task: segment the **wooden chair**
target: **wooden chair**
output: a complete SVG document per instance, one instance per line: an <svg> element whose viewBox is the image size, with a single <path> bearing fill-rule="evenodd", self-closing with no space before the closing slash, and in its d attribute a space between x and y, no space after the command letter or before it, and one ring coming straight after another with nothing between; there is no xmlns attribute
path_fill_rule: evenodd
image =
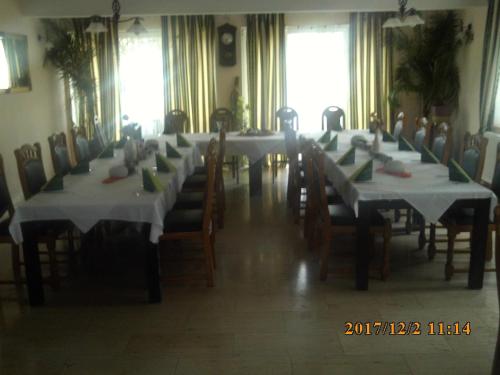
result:
<svg viewBox="0 0 500 375"><path fill-rule="evenodd" d="M175 109L168 112L165 117L163 134L168 134L183 133L187 132L188 118L187 114L183 110Z"/></svg>
<svg viewBox="0 0 500 375"><path fill-rule="evenodd" d="M128 137L135 140L140 140L143 138L142 135L142 127L136 123L132 123L122 127L121 130L121 136L122 138L126 138Z"/></svg>
<svg viewBox="0 0 500 375"><path fill-rule="evenodd" d="M41 148L39 142L32 145L25 144L14 151L17 163L18 170L24 197L27 200L40 192L43 186L47 181L44 169L41 152ZM57 263L56 240L67 238L68 242L68 251L71 258L74 259L74 250L73 227L70 222L66 221L55 220L53 221L44 221L37 225L37 233L38 242L46 244L49 259L50 275L51 284L54 289L58 289L60 285L60 277Z"/></svg>
<svg viewBox="0 0 500 375"><path fill-rule="evenodd" d="M413 144L415 148L420 153L423 145L429 147L429 142L431 135L431 129L430 129L432 125L430 121L428 121L426 117L417 117L415 120L415 131L413 139Z"/></svg>
<svg viewBox="0 0 500 375"><path fill-rule="evenodd" d="M344 110L339 107L335 106L329 106L323 111L322 116L322 130L328 130L341 131L345 129L345 114Z"/></svg>
<svg viewBox="0 0 500 375"><path fill-rule="evenodd" d="M74 127L72 130L72 137L73 147L75 154L75 159L78 164L84 162L88 162L92 159L90 147L86 132L84 128L80 127Z"/></svg>
<svg viewBox="0 0 500 375"><path fill-rule="evenodd" d="M468 269L455 269L453 262L454 260L454 254L459 251L454 248L457 235L461 233L471 233L473 229L473 225L474 215L473 211L465 209L456 209L451 207L443 216L439 221L447 231L447 260L445 268L445 279L449 281L455 272L468 272ZM487 139L481 135L471 136L470 132L465 132L461 155L461 165L470 178L476 182L480 183L484 165L487 143ZM492 234L495 229L495 225L492 221L489 226L486 260L490 261L492 258ZM462 253L470 253L470 249L460 251ZM500 157L500 152L497 156L497 161ZM500 176L493 176L499 180Z"/></svg>
<svg viewBox="0 0 500 375"><path fill-rule="evenodd" d="M318 211L317 219L315 224L321 235L321 245L322 249L320 253L320 279L325 281L328 271L328 259L330 254L332 241L334 236L341 234L355 235L357 228L357 221L353 210L345 204L339 204L329 205L325 187L324 151L314 146L313 151L312 176L311 187L313 199L311 205ZM391 224L389 219L384 219L377 211L371 220L372 224L370 230L371 235L381 235L383 238L383 262L380 273L383 281L389 276L390 266L389 256L392 233Z"/></svg>
<svg viewBox="0 0 500 375"><path fill-rule="evenodd" d="M406 136L407 130L406 131L407 126L406 117L404 113L405 112L400 112L397 117L396 123L395 123L393 131L393 136L397 141L399 138L399 136Z"/></svg>
<svg viewBox="0 0 500 375"><path fill-rule="evenodd" d="M293 108L287 107L281 107L276 113L277 126L280 131L285 132L288 128L296 132L297 132L299 128L299 121L297 112ZM278 173L278 166L280 165L285 166L287 163L287 159L283 155L275 154L271 154L271 163L272 181L274 185L274 183Z"/></svg>
<svg viewBox="0 0 500 375"><path fill-rule="evenodd" d="M447 165L452 151L453 144L452 131L452 127L444 122L438 125L434 124L433 127L432 135L431 150L438 159L439 159L442 164Z"/></svg>
<svg viewBox="0 0 500 375"><path fill-rule="evenodd" d="M193 240L201 243L203 250L206 274L207 287L214 287L214 279L215 257L214 249L215 235L212 215L213 205L213 200L215 189L215 181L217 157L216 152L217 143L213 138L209 144L209 148L207 164L207 179L204 200L202 209L174 209L167 214L164 221L164 232L160 239L160 247L165 246L166 242L182 240Z"/></svg>
<svg viewBox="0 0 500 375"><path fill-rule="evenodd" d="M66 136L63 131L62 133L51 135L48 139L49 147L54 171L56 175L64 176L70 172L71 168L71 163L69 158L69 154L67 146Z"/></svg>
<svg viewBox="0 0 500 375"><path fill-rule="evenodd" d="M213 111L210 117L210 131L213 133L220 132L221 128L226 132L234 130L235 120L233 114L229 109L225 108L218 108ZM239 184L239 157L235 155L228 156L228 161L224 160L224 165L229 165L230 167L233 179L236 179L236 183Z"/></svg>

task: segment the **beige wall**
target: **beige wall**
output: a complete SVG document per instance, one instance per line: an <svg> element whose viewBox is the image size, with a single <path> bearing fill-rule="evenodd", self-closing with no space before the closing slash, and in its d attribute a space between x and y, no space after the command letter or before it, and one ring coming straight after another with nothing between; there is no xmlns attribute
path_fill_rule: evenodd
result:
<svg viewBox="0 0 500 375"><path fill-rule="evenodd" d="M32 92L0 95L0 152L3 156L10 192L15 202L23 199L15 160L13 152L15 148L25 143L41 142L46 172L49 178L53 174L48 147L47 138L51 133L65 129L64 101L63 86L52 68L43 66L44 54L44 45L38 41L37 36L41 29L39 22L21 15L17 0L1 0L0 23L0 31L28 35L29 62L31 77L33 87Z"/></svg>

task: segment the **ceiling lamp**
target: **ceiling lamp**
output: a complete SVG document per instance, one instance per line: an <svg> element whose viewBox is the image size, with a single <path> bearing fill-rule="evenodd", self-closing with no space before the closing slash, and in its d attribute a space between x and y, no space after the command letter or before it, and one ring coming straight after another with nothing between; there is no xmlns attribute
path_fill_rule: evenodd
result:
<svg viewBox="0 0 500 375"><path fill-rule="evenodd" d="M399 9L398 14L394 17L389 18L383 25L383 28L411 27L415 27L415 26L424 24L425 22L417 13L417 12L414 8L406 9L407 4L408 0L399 0Z"/></svg>
<svg viewBox="0 0 500 375"><path fill-rule="evenodd" d="M133 33L136 35L147 32L147 30L142 23L143 18L137 17L133 17L121 20L120 17L121 6L118 0L113 0L112 5L112 10L113 14L112 17L113 21L117 23L121 23L128 22L134 20L133 24L128 28L127 33ZM90 22L89 26L84 30L88 33L104 33L108 31L106 26L104 24L104 20L102 16L95 15L90 18Z"/></svg>

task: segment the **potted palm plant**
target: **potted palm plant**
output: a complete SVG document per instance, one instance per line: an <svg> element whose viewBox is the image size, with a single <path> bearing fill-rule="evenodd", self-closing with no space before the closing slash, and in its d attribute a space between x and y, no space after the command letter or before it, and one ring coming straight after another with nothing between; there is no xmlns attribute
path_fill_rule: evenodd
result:
<svg viewBox="0 0 500 375"><path fill-rule="evenodd" d="M423 105L422 111L425 116L444 117L449 117L458 104L458 99L460 88L460 75L456 60L457 54L461 47L472 39L472 34L463 32L463 23L454 10L432 14L425 25L417 26L411 34L400 31L394 33L393 41L395 49L399 52L400 60L395 72L393 90L390 95L389 99L393 107L398 105L398 94L402 92L409 93L416 93L421 97Z"/></svg>

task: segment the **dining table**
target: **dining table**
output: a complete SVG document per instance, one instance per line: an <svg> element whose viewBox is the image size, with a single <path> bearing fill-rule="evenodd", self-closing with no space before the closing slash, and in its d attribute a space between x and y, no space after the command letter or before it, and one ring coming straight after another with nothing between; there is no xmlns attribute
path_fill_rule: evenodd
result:
<svg viewBox="0 0 500 375"><path fill-rule="evenodd" d="M331 132L331 138L337 136L338 147L336 151L325 151L325 173L335 189L342 197L344 202L353 209L357 218L356 275L355 285L358 290L367 290L369 285L369 250L372 245L369 233L370 218L375 210L400 209L411 208L421 215L427 223L437 223L443 214L450 208L464 208L474 210L474 215L468 281L468 287L472 289L482 289L489 220L493 218L494 209L497 203L497 198L491 190L473 181L467 183L450 181L448 167L439 163L423 163L419 152L412 150L399 150L399 142L380 142L380 148L377 155L370 151L375 135L363 130L346 130L339 132ZM344 166L337 162L353 145L352 141L354 136L365 141L366 147L357 147L355 151L355 163ZM370 160L373 161L372 177L369 181L357 182L352 178L353 174ZM386 173L383 167L388 158L402 163L406 172L404 177ZM309 139L318 140L324 133L306 134Z"/></svg>
<svg viewBox="0 0 500 375"><path fill-rule="evenodd" d="M157 171L154 152L150 153L144 160L140 161L133 172L123 179L109 179L109 170L116 166L124 165L124 149L114 149L114 157L93 159L89 164L89 172L81 174L69 174L63 177L63 189L56 191L42 191L25 201L18 204L8 230L17 244L22 244L24 255L27 287L29 302L32 306L43 305L45 301L36 233L36 224L42 221L70 221L82 233L87 233L101 221L121 221L142 224L142 231L144 235L146 273L149 303L161 302L160 273L158 247L159 238L163 232L164 215L175 205L177 195L187 177L194 172L195 168L203 164L199 148L194 145L189 147L177 147L175 135L163 135L155 138L158 142L158 152L165 155L167 141L180 153L180 158L168 158L176 170L165 173ZM142 172L143 167L150 169L160 182L163 190L151 192L144 190Z"/></svg>

